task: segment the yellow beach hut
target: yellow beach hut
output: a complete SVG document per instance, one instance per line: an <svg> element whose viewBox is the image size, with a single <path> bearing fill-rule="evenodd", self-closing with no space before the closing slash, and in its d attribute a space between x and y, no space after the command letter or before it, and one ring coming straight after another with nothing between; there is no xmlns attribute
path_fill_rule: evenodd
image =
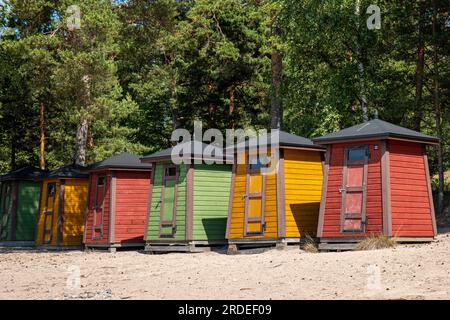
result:
<svg viewBox="0 0 450 320"><path fill-rule="evenodd" d="M271 145L270 135L261 141L267 141L266 146L268 153L277 154L271 161L277 161L278 165L273 163L263 164L256 151L249 147L249 143L238 144L235 148L235 156L232 175L232 185L226 234L231 252L239 246L250 245L285 244L289 242L300 242L300 239L308 235L315 236L317 228L323 178L322 163L325 150L320 146L316 145L309 139L280 131L278 143ZM272 166L277 170L266 170Z"/></svg>
<svg viewBox="0 0 450 320"><path fill-rule="evenodd" d="M37 228L36 246L59 247L80 247L82 243L84 228L84 220L86 208L88 191L88 175L81 166L66 166L49 173L43 182L41 197L40 211Z"/></svg>

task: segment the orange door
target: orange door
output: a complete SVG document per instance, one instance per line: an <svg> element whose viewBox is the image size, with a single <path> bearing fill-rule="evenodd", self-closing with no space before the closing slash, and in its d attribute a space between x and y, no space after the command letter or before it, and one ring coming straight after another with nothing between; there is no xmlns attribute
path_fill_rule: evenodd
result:
<svg viewBox="0 0 450 320"><path fill-rule="evenodd" d="M364 146L355 146L346 148L345 152L343 172L343 185L340 191L342 194L341 217L341 232L355 232L359 233L364 232L366 221L365 213L366 209L367 174L369 154L368 148L365 144Z"/></svg>

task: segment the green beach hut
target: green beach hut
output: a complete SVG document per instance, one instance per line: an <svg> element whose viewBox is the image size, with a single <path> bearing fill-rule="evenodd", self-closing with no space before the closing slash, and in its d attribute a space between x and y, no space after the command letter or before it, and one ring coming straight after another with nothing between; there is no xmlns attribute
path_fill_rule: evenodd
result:
<svg viewBox="0 0 450 320"><path fill-rule="evenodd" d="M39 209L39 203L42 180L46 172L34 167L25 167L9 173L0 177L0 244L4 246L23 246L34 245L36 233L36 226Z"/></svg>
<svg viewBox="0 0 450 320"><path fill-rule="evenodd" d="M200 250L202 246L211 246L227 243L225 238L232 173L232 168L230 164L207 164L201 161L204 149L208 146L199 142L194 143L189 142L193 147L193 151L188 154L183 154L183 158L188 160L184 163L174 164L171 159L173 147L141 158L142 162L153 164L152 185L150 192L149 210L144 238L146 242L146 251L186 251L190 252ZM216 150L212 152L214 157L216 151L222 153L221 149L210 146L208 147ZM198 155L194 150L199 150ZM207 160L203 155L203 160Z"/></svg>

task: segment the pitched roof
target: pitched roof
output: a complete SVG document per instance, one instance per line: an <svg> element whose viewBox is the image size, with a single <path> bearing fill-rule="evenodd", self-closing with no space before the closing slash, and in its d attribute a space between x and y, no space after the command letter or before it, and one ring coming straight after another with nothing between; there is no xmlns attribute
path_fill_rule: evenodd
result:
<svg viewBox="0 0 450 320"><path fill-rule="evenodd" d="M323 150L323 147L314 143L313 141L307 138L288 133L280 130L279 133L279 138L278 145L281 147L295 147L308 148L320 150ZM254 138L249 139L248 141L239 143L235 145L236 149L241 149L246 148L250 145L255 145L258 141L258 145L269 146L271 145L271 134L268 133L266 139L266 143L261 143L261 141ZM259 139L265 136L258 136Z"/></svg>
<svg viewBox="0 0 450 320"><path fill-rule="evenodd" d="M225 157L225 153L223 149L216 147L212 145L206 144L199 141L194 140L177 145L178 148L189 148L190 153L183 155L179 155L187 157L191 159L196 158L210 159L215 160L214 158L210 157L211 158L205 157L204 152L207 147L209 147L208 154L211 154L210 150L212 149L214 155L222 153ZM154 153L143 157L140 159L147 160L168 160L172 158L172 152L175 147L171 147Z"/></svg>
<svg viewBox="0 0 450 320"><path fill-rule="evenodd" d="M147 163L142 163L139 156L125 152L120 154L119 154L98 162L92 164L87 167L88 170L93 170L110 168L121 169L121 168L126 169L151 169L152 165Z"/></svg>
<svg viewBox="0 0 450 320"><path fill-rule="evenodd" d="M31 166L27 166L10 172L9 173L2 176L0 176L0 181L15 180L39 180L45 177L47 171Z"/></svg>
<svg viewBox="0 0 450 320"><path fill-rule="evenodd" d="M60 168L56 170L50 172L47 176L47 178L86 178L90 175L86 172L86 167L81 166L77 165L69 165Z"/></svg>
<svg viewBox="0 0 450 320"><path fill-rule="evenodd" d="M391 137L408 139L434 144L439 142L440 139L430 136L396 125L378 119L374 119L367 122L363 123L317 138L313 138L313 141L318 143L325 144L345 140L357 140L368 138L387 138Z"/></svg>

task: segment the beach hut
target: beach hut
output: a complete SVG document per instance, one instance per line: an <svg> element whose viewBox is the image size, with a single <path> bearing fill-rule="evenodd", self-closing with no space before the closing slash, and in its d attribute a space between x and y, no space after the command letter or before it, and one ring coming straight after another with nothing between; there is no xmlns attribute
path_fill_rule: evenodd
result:
<svg viewBox="0 0 450 320"><path fill-rule="evenodd" d="M90 173L89 182L89 191L87 213L85 223L84 243L86 248L107 248L113 251L119 247L144 247L144 232L148 207L148 199L151 183L151 164L145 164L141 162L138 156L127 153L123 153L91 165L87 168Z"/></svg>
<svg viewBox="0 0 450 320"><path fill-rule="evenodd" d="M230 251L236 250L240 246L248 245L255 246L276 244L283 246L289 243L294 243L308 235L314 237L316 233L321 195L321 188L323 175L322 168L322 157L325 148L316 145L309 139L280 131L277 143L271 143L271 137L262 140L267 142L258 143L259 147L265 144L268 151L278 161L277 170L266 173L260 169L275 165L261 160L256 151L248 147L251 142L237 145L232 177L232 189L230 199L227 233ZM242 160L238 161L241 156Z"/></svg>
<svg viewBox="0 0 450 320"><path fill-rule="evenodd" d="M204 157L203 152L208 146L199 142L187 142L193 146L191 152L182 156L192 163L174 164L171 159L172 148L168 149L143 157L142 161L153 165L152 189L150 196L149 212L145 237L147 251L189 251L202 250L197 247L222 244L226 243L225 235L231 180L231 164L205 164L201 159L208 161L208 157ZM213 147L216 151L211 152L215 154L223 153L221 149Z"/></svg>
<svg viewBox="0 0 450 320"><path fill-rule="evenodd" d="M88 175L85 171L84 167L72 165L61 168L51 172L47 176L43 181L41 196L40 211L37 228L36 245L52 248L72 248L82 246L84 227L84 219L86 207L88 190Z"/></svg>
<svg viewBox="0 0 450 320"><path fill-rule="evenodd" d="M36 224L39 211L39 200L42 180L45 175L45 171L29 166L13 171L0 177L0 244L17 246L20 245L34 245L36 233Z"/></svg>
<svg viewBox="0 0 450 320"><path fill-rule="evenodd" d="M377 119L369 121L313 140L327 146L324 184L318 229L322 249L352 248L355 242L371 235L385 235L401 241L430 241L436 234L436 227L428 163L424 146L438 144L438 139Z"/></svg>

